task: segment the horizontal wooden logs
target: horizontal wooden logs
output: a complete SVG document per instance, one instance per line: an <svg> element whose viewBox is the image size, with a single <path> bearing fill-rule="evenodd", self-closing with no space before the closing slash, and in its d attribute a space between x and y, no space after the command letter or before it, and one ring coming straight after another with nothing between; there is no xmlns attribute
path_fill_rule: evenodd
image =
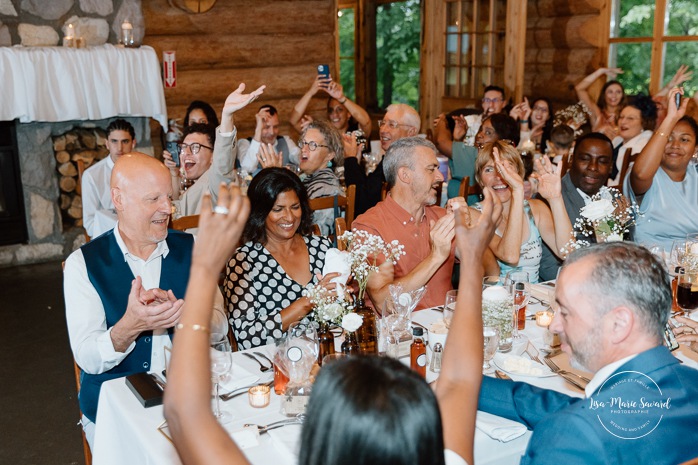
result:
<svg viewBox="0 0 698 465"><path fill-rule="evenodd" d="M535 2L535 8L529 8L529 11L534 10L535 15L543 17L552 17L567 16L585 14L599 14L606 0L537 0L534 2L529 2L529 5Z"/></svg>
<svg viewBox="0 0 698 465"><path fill-rule="evenodd" d="M154 48L161 60L163 51L176 51L178 73L189 70L197 70L223 68L229 69L238 68L280 67L281 66L307 64L315 66L322 63L333 64L334 35L330 32L319 34L285 34L215 35L199 41L193 41L189 35L172 35L150 36L146 37L146 43Z"/></svg>
<svg viewBox="0 0 698 465"><path fill-rule="evenodd" d="M321 0L300 1L296 0L234 0L220 1L208 12L200 14L188 14L176 8L171 7L166 0L152 0L142 3L142 7L148 36L178 33L189 34L193 40L205 42L201 35L216 35L225 34L232 35L245 34L312 33L334 32L334 21L327 20L335 15L335 1Z"/></svg>
<svg viewBox="0 0 698 465"><path fill-rule="evenodd" d="M529 27L527 35L527 47L556 48L577 48L600 47L606 42L602 34L605 29L600 17L596 15L579 15L577 16L565 16L553 18L539 18Z"/></svg>

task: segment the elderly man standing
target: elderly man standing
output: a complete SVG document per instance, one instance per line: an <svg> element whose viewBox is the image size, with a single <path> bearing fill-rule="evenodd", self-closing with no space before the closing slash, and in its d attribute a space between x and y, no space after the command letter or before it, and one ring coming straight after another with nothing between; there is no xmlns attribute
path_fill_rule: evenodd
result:
<svg viewBox="0 0 698 465"><path fill-rule="evenodd" d="M665 326L671 310L672 294L668 275L663 266L648 250L630 242L610 242L577 250L569 256L561 270L556 289L555 300L558 306L550 330L560 335L563 351L569 354L572 363L596 374L585 389L586 398L576 398L523 383L484 377L479 402L479 409L523 423L534 431L521 464L599 464L624 463L678 464L698 456L698 446L692 433L698 429L698 370L682 365L662 343Z"/></svg>
<svg viewBox="0 0 698 465"><path fill-rule="evenodd" d="M386 179L383 168L383 160L379 163L374 171L367 175L358 158L361 154L356 150L356 146L350 140L345 146L345 156L344 173L346 185L357 185L355 211L358 216L377 204L381 199L382 186ZM381 149L386 152L393 143L403 138L417 136L421 124L419 115L415 109L406 104L399 103L388 106L384 119L379 121Z"/></svg>
<svg viewBox="0 0 698 465"><path fill-rule="evenodd" d="M114 229L88 243L70 255L65 263L64 284L67 322L71 346L75 359L81 370L80 408L83 413L83 425L90 444L93 438L100 388L104 381L140 372L154 371L159 373L164 367L164 347L170 345L173 328L180 316L189 275L193 236L173 231L168 232L167 226L171 208L172 187L168 170L161 162L145 154L132 153L120 157L114 165L111 182L112 197L118 220ZM227 332L227 325L222 308L222 296L219 296L215 320L210 324L219 331Z"/></svg>
<svg viewBox="0 0 698 465"><path fill-rule="evenodd" d="M451 289L451 277L455 258L454 231L454 214L443 208L435 206L437 189L443 181L436 155L436 148L430 141L417 137L406 137L391 144L383 160L383 167L390 189L388 196L374 207L355 219L352 227L381 237L387 242L397 240L404 246L407 253L394 265L387 261L380 265L379 272L370 276L367 287L368 295L376 308L380 308L388 293L389 284L401 283L406 290L412 290L428 284L427 291L416 309L428 308L443 304L445 293ZM465 201L461 198L451 201Z"/></svg>
<svg viewBox="0 0 698 465"><path fill-rule="evenodd" d="M606 183L611 173L613 162L613 148L611 140L602 133L588 133L577 140L571 165L569 170L562 179L562 194L566 210L572 224L579 218L581 208L591 202L591 197L597 194ZM545 281L555 279L559 268L562 262L544 242L539 272L540 280ZM595 241L593 237L580 237L579 239Z"/></svg>

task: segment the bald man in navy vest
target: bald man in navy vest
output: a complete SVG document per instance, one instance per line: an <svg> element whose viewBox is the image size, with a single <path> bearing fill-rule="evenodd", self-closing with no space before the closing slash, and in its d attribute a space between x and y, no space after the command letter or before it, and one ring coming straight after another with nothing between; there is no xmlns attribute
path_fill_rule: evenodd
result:
<svg viewBox="0 0 698 465"><path fill-rule="evenodd" d="M164 367L164 347L170 345L174 327L181 315L184 295L189 276L191 255L194 239L191 235L167 229L171 208L172 188L169 171L160 161L142 153L130 153L119 158L115 164L111 180L111 193L118 220L115 228L70 254L65 264L64 283L67 321L71 346L75 359L81 370L80 408L83 414L82 423L89 441L92 446L99 394L103 382L141 372L160 372ZM218 297L211 329L227 333L227 324L223 310L222 296Z"/></svg>

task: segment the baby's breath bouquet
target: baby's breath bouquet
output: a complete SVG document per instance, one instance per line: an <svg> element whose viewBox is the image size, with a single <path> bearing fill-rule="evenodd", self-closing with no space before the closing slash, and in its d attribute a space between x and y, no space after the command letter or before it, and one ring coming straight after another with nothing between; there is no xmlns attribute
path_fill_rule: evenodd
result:
<svg viewBox="0 0 698 465"><path fill-rule="evenodd" d="M350 296L342 285L337 285L336 290L328 290L323 287L310 284L303 290L302 295L308 298L314 307L314 320L320 323L332 323L340 325L344 316L352 311L354 307Z"/></svg>
<svg viewBox="0 0 698 465"><path fill-rule="evenodd" d="M387 243L379 236L371 234L365 231L353 229L355 230L345 232L338 239L346 244L346 249L350 255L350 260L351 272L359 287L358 299L363 300L368 280L371 273L378 271L378 261L379 257L384 257L386 261L397 262L401 256L405 254L404 247L396 240Z"/></svg>
<svg viewBox="0 0 698 465"><path fill-rule="evenodd" d="M623 241L631 226L635 224L636 219L640 214L638 205L631 202L615 188L603 187L591 198L591 202L580 210L580 216L575 222L572 234L573 238L565 246L562 250L563 253L568 253L575 249L590 245L589 241L575 239L581 236L586 237L595 236L598 243L604 242Z"/></svg>

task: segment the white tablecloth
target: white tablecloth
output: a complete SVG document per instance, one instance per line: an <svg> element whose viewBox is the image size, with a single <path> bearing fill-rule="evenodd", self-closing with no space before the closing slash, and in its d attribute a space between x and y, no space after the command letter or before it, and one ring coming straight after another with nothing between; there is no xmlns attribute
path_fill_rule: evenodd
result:
<svg viewBox="0 0 698 465"><path fill-rule="evenodd" d="M121 115L152 117L167 129L167 114L160 68L158 57L152 47L122 48L106 45L80 49L61 47L0 47L0 75L3 81L0 91L0 120L13 120L18 117L21 122L52 122L76 120L98 120Z"/></svg>

